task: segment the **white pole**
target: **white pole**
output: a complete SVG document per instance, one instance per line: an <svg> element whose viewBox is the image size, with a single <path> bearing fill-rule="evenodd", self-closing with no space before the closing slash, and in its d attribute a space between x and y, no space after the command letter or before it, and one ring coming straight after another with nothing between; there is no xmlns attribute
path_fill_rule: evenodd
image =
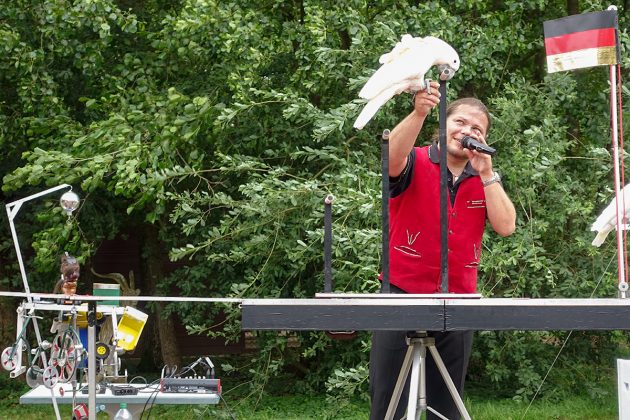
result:
<svg viewBox="0 0 630 420"><path fill-rule="evenodd" d="M30 293L30 289L22 257L18 239L16 230L13 222L23 203L64 188L71 188L71 186L67 184L62 184L10 203L6 205L6 209L16 253L18 258L18 262L26 293ZM27 299L31 302L30 298Z"/></svg>
<svg viewBox="0 0 630 420"><path fill-rule="evenodd" d="M620 154L618 143L617 96L617 89L616 66L611 64L609 68L610 74L611 125L613 146L614 172L614 182L616 194L616 202L617 214L616 223L618 263L618 286L620 298L626 298L626 292L628 288L625 275L625 253L624 236L625 216L625 199L623 189L620 180L620 159L623 159L623 150Z"/></svg>
<svg viewBox="0 0 630 420"><path fill-rule="evenodd" d="M30 295L30 289L22 257L16 230L13 222L23 203L28 201L53 192L65 188L71 188L71 186L67 184L63 184L10 203L6 205L6 209L17 257L21 275L23 280L24 288L27 295L27 299L30 304L34 301ZM41 345L42 340L38 324L37 319L33 317L32 321L38 345ZM54 393L54 389L50 389L56 419L60 420L61 418L56 398ZM44 366L47 366L47 359L44 352L41 357Z"/></svg>

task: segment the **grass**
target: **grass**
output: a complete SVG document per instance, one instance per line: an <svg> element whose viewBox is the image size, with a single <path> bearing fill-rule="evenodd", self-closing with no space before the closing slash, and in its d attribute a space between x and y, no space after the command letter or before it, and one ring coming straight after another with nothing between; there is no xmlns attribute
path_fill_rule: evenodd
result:
<svg viewBox="0 0 630 420"><path fill-rule="evenodd" d="M609 420L618 418L618 410L616 398L603 402L599 402L579 397L573 397L562 401L556 402L541 401L536 402L527 410L529 403L519 403L512 400L498 400L466 401L469 408L472 419L498 420Z"/></svg>
<svg viewBox="0 0 630 420"><path fill-rule="evenodd" d="M274 420L282 418L288 420L327 419L343 420L367 419L369 415L369 403L362 401L355 401L336 403L329 403L324 396L291 395L263 397L257 407L254 400L227 400L227 405L223 402L216 406L156 406L144 413L143 419L167 419L190 420L203 418L220 419ZM603 399L594 400L584 397L571 397L559 402L537 401L527 410L528 403L521 403L508 399L495 399L473 394L466 397L466 404L472 419L493 420L607 420L617 418L617 403L616 394ZM20 391L5 395L0 402L0 418L5 419L35 420L54 419L54 412L52 406L20 405L19 400ZM61 406L62 418L70 418L69 405ZM101 414L98 419L107 419L107 415Z"/></svg>

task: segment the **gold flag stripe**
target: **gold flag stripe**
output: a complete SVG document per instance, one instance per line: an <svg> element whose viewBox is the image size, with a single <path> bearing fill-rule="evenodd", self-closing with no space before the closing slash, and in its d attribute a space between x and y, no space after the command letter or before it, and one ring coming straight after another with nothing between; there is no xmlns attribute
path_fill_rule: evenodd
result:
<svg viewBox="0 0 630 420"><path fill-rule="evenodd" d="M617 64L616 46L607 47L593 48L575 51L559 54L547 56L547 61L548 73L589 67L601 65L612 65Z"/></svg>

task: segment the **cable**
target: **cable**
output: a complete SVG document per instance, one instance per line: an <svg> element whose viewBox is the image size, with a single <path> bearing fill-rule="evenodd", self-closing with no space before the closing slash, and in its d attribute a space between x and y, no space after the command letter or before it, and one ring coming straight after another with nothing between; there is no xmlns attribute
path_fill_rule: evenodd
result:
<svg viewBox="0 0 630 420"><path fill-rule="evenodd" d="M151 402L151 404L149 406L149 410L147 414L147 420L149 420L152 409L154 405L156 398L157 400L157 395L160 389L159 387L156 387L155 391L152 394L147 401L147 404L150 400ZM141 416L140 420L142 420L142 416L144 413L144 408ZM145 406L146 408L146 404L145 402Z"/></svg>
<svg viewBox="0 0 630 420"><path fill-rule="evenodd" d="M159 386L156 386L155 390L153 390L145 402L143 409L141 413L140 420L142 420L142 419L147 408L147 404L153 399L150 406L148 407L152 407L158 392L159 392ZM151 412L147 413L147 420L149 417L150 413Z"/></svg>
<svg viewBox="0 0 630 420"><path fill-rule="evenodd" d="M545 375L526 409L521 418L523 420L533 403L542 388L543 385L554 366L560 355L567 343L573 332L573 330L570 330L562 345ZM601 283L605 274L615 258L614 256L608 264L600 277L591 294L591 298L594 296L595 292Z"/></svg>
<svg viewBox="0 0 630 420"><path fill-rule="evenodd" d="M222 394L219 394L220 400L223 401L225 407L227 411L229 416L234 420L236 420L236 416L233 414L228 405L226 401L223 397Z"/></svg>

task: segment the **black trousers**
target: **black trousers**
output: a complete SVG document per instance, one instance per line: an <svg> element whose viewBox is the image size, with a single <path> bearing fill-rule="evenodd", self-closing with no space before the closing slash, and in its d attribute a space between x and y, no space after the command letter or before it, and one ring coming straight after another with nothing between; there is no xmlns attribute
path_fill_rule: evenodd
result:
<svg viewBox="0 0 630 420"><path fill-rule="evenodd" d="M408 348L406 341L406 332L382 331L374 331L372 339L369 373L370 378L371 411L370 420L380 420L384 419L403 362ZM428 332L428 335L435 338L436 348L461 396L464 386L465 377L471 352L473 331L452 331L450 332ZM426 363L427 405L450 420L459 420L460 416L457 408L431 354L427 348ZM402 418L407 407L409 395L409 375L394 416L395 420ZM440 419L427 410L427 420Z"/></svg>

